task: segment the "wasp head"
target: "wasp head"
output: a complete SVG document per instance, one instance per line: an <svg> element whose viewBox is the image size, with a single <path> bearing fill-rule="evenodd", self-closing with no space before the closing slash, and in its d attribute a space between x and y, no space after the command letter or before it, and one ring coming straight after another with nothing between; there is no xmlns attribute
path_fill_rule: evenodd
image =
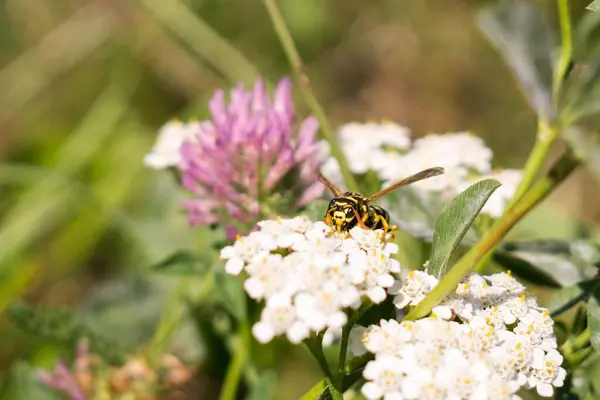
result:
<svg viewBox="0 0 600 400"><path fill-rule="evenodd" d="M348 196L349 197L343 196L332 199L329 205L327 212L326 219L331 226L338 232L346 232L358 224L357 215L362 215L363 205L358 199Z"/></svg>

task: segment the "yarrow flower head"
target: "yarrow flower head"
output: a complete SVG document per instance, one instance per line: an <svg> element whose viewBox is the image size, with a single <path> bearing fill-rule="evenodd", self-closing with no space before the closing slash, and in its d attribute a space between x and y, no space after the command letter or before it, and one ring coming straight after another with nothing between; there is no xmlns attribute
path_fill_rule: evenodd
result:
<svg viewBox="0 0 600 400"><path fill-rule="evenodd" d="M163 169L171 167L177 167L181 160L180 150L184 141L193 139L197 133L200 126L199 122L194 122L186 123L178 121L172 121L165 124L160 130L156 141L151 152L144 157L144 164L150 168L159 169Z"/></svg>
<svg viewBox="0 0 600 400"><path fill-rule="evenodd" d="M188 211L188 218L191 225L211 224L222 222L250 227L258 220L259 216L270 217L272 213L293 211L307 204L322 194L325 188L317 180L319 143L316 139L318 124L314 117L308 117L296 128L294 107L291 96L292 85L290 79L283 79L278 84L273 99L268 96L263 82L259 80L252 91L246 91L241 84L233 89L227 104L223 90L216 91L209 104L212 119L187 125L165 127L154 151L147 161L156 165L169 165L176 161L181 174L183 186L194 195L192 199L184 201L183 205ZM179 146L179 156L174 155L172 150ZM155 161L161 153L167 154L159 161Z"/></svg>
<svg viewBox="0 0 600 400"><path fill-rule="evenodd" d="M347 159L350 171L356 174L363 174L369 171L381 171L385 169L390 161L407 151L410 147L410 130L393 122L386 121L381 123L368 122L364 123L353 122L342 125L338 131L339 143ZM327 142L322 142L321 158L324 162L322 169L324 174L337 183L342 183L340 168L336 160L330 154ZM355 156L360 153L360 157Z"/></svg>
<svg viewBox="0 0 600 400"><path fill-rule="evenodd" d="M390 256L398 251L397 245L382 240L383 231L364 230L358 226L349 231L349 235L336 233L323 222L313 222L303 217L258 222L261 229L239 239L231 246L225 247L221 252L221 258L227 260L225 268L227 273L235 275L245 272L244 288L250 297L256 300L265 300L266 305L262 312L260 320L253 328L253 333L260 342L267 342L276 336L284 334L295 344L306 338L313 332L319 332L327 329L338 330L347 323L347 317L343 309L360 307L362 296L368 297L373 303L381 303L386 297L386 289L392 286L394 279L392 274L400 271L399 263Z"/></svg>
<svg viewBox="0 0 600 400"><path fill-rule="evenodd" d="M561 366L563 359L556 349L557 345L549 312L538 305L536 301L526 293L525 288L507 272L486 276L474 274L458 286L455 292L432 311L430 316L414 322L406 321L384 320L367 328L358 327L351 335L350 349L356 356L368 351L376 356L366 367L363 374L367 381L361 390L368 399L392 398L405 399L515 399L518 388L535 389L540 396L551 397L555 387L562 387L566 372ZM400 309L415 304L436 285L438 280L422 271L404 274L388 291L396 296L394 303Z"/></svg>
<svg viewBox="0 0 600 400"><path fill-rule="evenodd" d="M431 167L433 163L444 168L445 173L436 179L425 180L415 183L411 187L427 205L442 205L476 182L488 178L493 178L498 180L504 185L494 192L481 213L497 219L503 212L515 192L522 174L519 170L501 170L492 172L492 151L486 145L482 139L469 132L459 132L440 134L428 134L411 142L409 129L390 122L380 123L351 123L343 125L337 133L341 148L348 160L350 170L358 175L373 171L383 182L383 188L392 182ZM321 171L336 183L341 184L341 176L338 163L329 155L327 144L322 144L320 156L324 163Z"/></svg>

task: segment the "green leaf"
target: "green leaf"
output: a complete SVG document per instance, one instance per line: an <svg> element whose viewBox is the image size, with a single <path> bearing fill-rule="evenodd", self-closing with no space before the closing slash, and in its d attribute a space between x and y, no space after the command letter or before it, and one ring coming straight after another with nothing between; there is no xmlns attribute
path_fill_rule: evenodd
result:
<svg viewBox="0 0 600 400"><path fill-rule="evenodd" d="M264 372L260 375L258 379L252 386L247 400L264 400L273 399L277 383L277 376L275 371L269 370Z"/></svg>
<svg viewBox="0 0 600 400"><path fill-rule="evenodd" d="M89 342L91 351L101 356L110 363L115 364L120 364L124 362L124 352L120 345L97 334L88 326L77 321L74 314L71 310L49 309L38 308L24 304L13 304L7 308L7 314L9 318L18 328L31 335L63 345L67 346L74 350L79 340L86 338Z"/></svg>
<svg viewBox="0 0 600 400"><path fill-rule="evenodd" d="M566 311L581 301L587 301L587 300L596 286L600 283L600 278L595 278L589 280L583 281L573 285L565 287L555 292L551 298L547 302L545 306L551 313L554 316Z"/></svg>
<svg viewBox="0 0 600 400"><path fill-rule="evenodd" d="M497 180L491 179L487 179L476 183L457 196L448 204L444 208L436 221L431 254L430 261L429 273L435 276L439 279L445 274L448 261L458 246L471 225L490 196L501 184Z"/></svg>
<svg viewBox="0 0 600 400"><path fill-rule="evenodd" d="M528 275L535 275L538 270L547 276L555 284L568 285L587 278L591 278L595 276L597 269L596 265L600 262L600 249L597 244L588 240L545 240L517 241L503 243L498 251L498 260L506 269L512 269L511 263L520 263L517 268L528 268L533 270ZM515 271L518 275L524 271ZM521 258L520 254L525 254Z"/></svg>
<svg viewBox="0 0 600 400"><path fill-rule="evenodd" d="M579 128L571 126L564 129L563 136L569 145L579 158L581 158L591 172L595 179L600 183L600 138L596 135L594 135Z"/></svg>
<svg viewBox="0 0 600 400"><path fill-rule="evenodd" d="M590 340L591 344L597 350L595 351L600 351L600 286L596 285L595 289L591 294L588 304L587 311L587 323L591 333Z"/></svg>
<svg viewBox="0 0 600 400"><path fill-rule="evenodd" d="M103 283L94 289L87 297L78 312L84 322L98 333L117 341L127 348L133 348L149 340L152 336L159 321L169 293L174 286L176 279L171 279L167 276L159 276L155 275L150 277L123 277Z"/></svg>
<svg viewBox="0 0 600 400"><path fill-rule="evenodd" d="M544 11L538 4L521 0L501 2L498 6L481 12L478 18L479 27L500 52L516 78L531 108L547 119L552 119L554 115L554 109L552 101L552 89L553 72L552 67L555 63L553 57L554 47L552 30L544 15Z"/></svg>
<svg viewBox="0 0 600 400"><path fill-rule="evenodd" d="M571 124L575 121L584 117L600 112L600 48L595 38L591 40L595 47L591 48L592 44L584 48L584 55L580 55L569 79L570 83L565 94L564 98L561 102L562 115L567 124ZM584 47L585 43L580 46Z"/></svg>
<svg viewBox="0 0 600 400"><path fill-rule="evenodd" d="M246 318L246 296L240 280L235 277L222 272L215 273L215 283L217 288L217 292L221 295L224 302L231 313L239 320Z"/></svg>
<svg viewBox="0 0 600 400"><path fill-rule="evenodd" d="M564 256L539 252L513 251L496 250L493 255L494 261L506 269L510 270L520 277L534 283L552 287L559 287L573 285L585 277L578 265Z"/></svg>
<svg viewBox="0 0 600 400"><path fill-rule="evenodd" d="M180 276L199 276L206 272L210 266L210 262L204 257L189 250L179 250L171 255L150 267L152 271L165 274Z"/></svg>
<svg viewBox="0 0 600 400"><path fill-rule="evenodd" d="M600 11L600 0L595 0L590 4L585 8L591 11L598 12Z"/></svg>
<svg viewBox="0 0 600 400"><path fill-rule="evenodd" d="M584 13L573 30L573 51L574 59L579 61L587 59L591 51L590 47L596 43L596 39L595 32L600 23L600 13Z"/></svg>

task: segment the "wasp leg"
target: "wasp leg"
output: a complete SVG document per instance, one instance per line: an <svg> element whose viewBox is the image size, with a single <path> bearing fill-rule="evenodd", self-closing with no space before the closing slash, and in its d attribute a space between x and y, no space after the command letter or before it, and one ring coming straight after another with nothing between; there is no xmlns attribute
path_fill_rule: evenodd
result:
<svg viewBox="0 0 600 400"><path fill-rule="evenodd" d="M359 215L356 209L353 208L353 211L355 216L357 220L358 225L362 228L366 230L370 229L365 225L363 220Z"/></svg>
<svg viewBox="0 0 600 400"><path fill-rule="evenodd" d="M395 225L389 225L388 221L384 218L380 216L378 216L378 220L380 221L383 226L384 233L383 234L383 238L381 239L385 240L385 237L389 230L391 233L391 240L395 242L395 238L396 230L399 228Z"/></svg>
<svg viewBox="0 0 600 400"><path fill-rule="evenodd" d="M323 220L323 222L324 222L331 228L331 232L332 234L335 233L335 229L334 229L331 217L329 213L327 213Z"/></svg>

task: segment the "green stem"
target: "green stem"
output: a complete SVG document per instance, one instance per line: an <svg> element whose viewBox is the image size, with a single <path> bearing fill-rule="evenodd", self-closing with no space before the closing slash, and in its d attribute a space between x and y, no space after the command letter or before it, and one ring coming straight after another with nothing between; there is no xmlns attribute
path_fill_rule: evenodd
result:
<svg viewBox="0 0 600 400"><path fill-rule="evenodd" d="M356 383L356 382L362 375L361 371L369 361L373 360L373 355L367 352L365 355L353 358L347 366L348 368L346 377L343 388L344 391L348 389ZM322 379L306 393L298 400L315 400L328 386L326 379Z"/></svg>
<svg viewBox="0 0 600 400"><path fill-rule="evenodd" d="M343 327L338 362L337 382L336 383L338 389L343 391L343 384L345 372L346 357L347 353L349 339L349 335L353 324L349 323Z"/></svg>
<svg viewBox="0 0 600 400"><path fill-rule="evenodd" d="M562 42L559 61L557 69L555 72L553 90L555 104L558 101L560 89L572 57L572 30L569 9L568 0L557 0L558 11Z"/></svg>
<svg viewBox="0 0 600 400"><path fill-rule="evenodd" d="M324 379L320 381L299 398L299 400L314 400L319 398L319 397L327 387L326 381Z"/></svg>
<svg viewBox="0 0 600 400"><path fill-rule="evenodd" d="M244 367L248 354L246 344L247 339L246 339L248 328L248 323L244 318L238 322L240 323L239 330L239 340L234 347L234 354L230 364L225 375L225 381L219 397L220 400L235 400Z"/></svg>
<svg viewBox="0 0 600 400"><path fill-rule="evenodd" d="M144 6L151 11L158 20L179 37L204 60L213 67L229 81L234 83L240 81L248 84L254 81L260 74L254 65L226 39L221 36L197 15L196 15L180 0L165 1L161 0L143 0Z"/></svg>
<svg viewBox="0 0 600 400"><path fill-rule="evenodd" d="M301 58L275 0L263 0L267 9L273 24L274 28L293 70L303 96L309 107L319 121L325 140L329 143L332 155L339 163L342 175L348 188L353 191L359 191L358 185L353 175L350 171L345 157L336 140L334 132L328 120L322 107L315 96Z"/></svg>
<svg viewBox="0 0 600 400"><path fill-rule="evenodd" d="M535 144L524 167L523 176L519 184L511 201L507 206L503 216L507 214L512 208L532 186L544 164L548 156L549 150L556 139L558 135L559 130L557 126L551 125L544 119L538 120L538 127ZM478 263L474 270L477 272L482 272L493 255L493 248Z"/></svg>
<svg viewBox="0 0 600 400"><path fill-rule="evenodd" d="M590 341L591 333L590 329L586 327L586 329L582 331L579 335L566 341L560 348L560 350L565 356L569 356L574 353L588 345Z"/></svg>
<svg viewBox="0 0 600 400"><path fill-rule="evenodd" d="M322 370L326 377L331 378L332 376L329 366L323 352L322 343L322 335L317 336L309 338L304 341L305 344L311 353L317 360Z"/></svg>
<svg viewBox="0 0 600 400"><path fill-rule="evenodd" d="M188 277L181 278L177 286L172 292L165 308L153 337L146 351L147 358L152 366L156 363L168 340L172 335L181 321L185 311L185 307L183 301L183 295L186 293L190 283Z"/></svg>
<svg viewBox="0 0 600 400"><path fill-rule="evenodd" d="M574 368L578 367L581 363L587 359L589 355L593 352L593 350L590 346L580 350L571 355L568 360L569 364L572 368Z"/></svg>
<svg viewBox="0 0 600 400"><path fill-rule="evenodd" d="M544 119L540 119L538 122L538 129L536 139L536 141L525 165L522 179L517 188L511 204L510 203L508 209L515 204L532 186L547 158L550 149L557 137L559 132L558 127L551 125Z"/></svg>
<svg viewBox="0 0 600 400"><path fill-rule="evenodd" d="M580 349L585 346L590 342L591 334L591 329L587 328L577 336L573 341L573 347L576 349Z"/></svg>
<svg viewBox="0 0 600 400"><path fill-rule="evenodd" d="M546 177L540 180L506 213L498 220L494 224L486 234L467 252L428 295L414 308L410 311L406 318L408 320L416 320L429 314L432 308L447 296L475 267L503 238L514 225L519 221L530 211L550 194L552 190L562 182L581 162L568 150L552 168Z"/></svg>

